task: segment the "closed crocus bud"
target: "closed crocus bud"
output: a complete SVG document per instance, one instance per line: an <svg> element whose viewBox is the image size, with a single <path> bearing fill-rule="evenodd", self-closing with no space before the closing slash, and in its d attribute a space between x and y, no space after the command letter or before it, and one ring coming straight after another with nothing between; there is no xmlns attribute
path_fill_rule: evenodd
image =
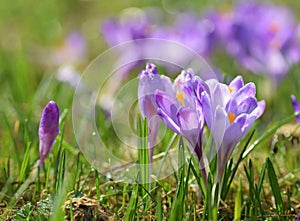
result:
<svg viewBox="0 0 300 221"><path fill-rule="evenodd" d="M56 138L59 133L59 109L57 105L54 101L50 101L45 107L42 114L39 127L39 141L40 161L40 165L42 168L44 158L46 157L51 150L55 142Z"/></svg>
<svg viewBox="0 0 300 221"><path fill-rule="evenodd" d="M297 101L295 96L293 95L291 95L292 104L295 112L300 112L300 105ZM300 116L299 114L296 118L297 121L300 125Z"/></svg>
<svg viewBox="0 0 300 221"><path fill-rule="evenodd" d="M147 118L148 122L148 132L149 160L152 161L153 153L153 149L155 144L155 140L158 133L160 121L159 117L157 115L157 107L154 99L154 95L156 90L167 91L172 88L172 84L169 78L165 76L159 75L155 65L150 63L146 65L145 70L141 71L138 77L139 79L138 93L139 99L139 105L142 115Z"/></svg>

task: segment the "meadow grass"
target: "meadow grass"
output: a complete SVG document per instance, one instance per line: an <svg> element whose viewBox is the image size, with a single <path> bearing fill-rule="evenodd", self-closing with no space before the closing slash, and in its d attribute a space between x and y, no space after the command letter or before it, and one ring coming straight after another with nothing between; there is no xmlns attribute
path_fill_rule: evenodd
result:
<svg viewBox="0 0 300 221"><path fill-rule="evenodd" d="M158 179L162 166L158 170L157 174L151 174L146 139L137 139L138 150L133 160L141 165L133 183L124 182L120 176L116 179L108 173L104 174L94 168L81 152L73 133L71 112L74 90L70 85L58 81L54 76L57 67L40 62L43 53L37 46L48 48L63 37L65 29L82 28L86 35L90 37L91 59L105 47L96 33L90 32L97 27L93 22L127 7L129 3L111 4L89 3L66 1L48 1L44 4L31 2L27 5L19 1L14 5L4 1L0 3L1 31L11 38L13 43L1 36L2 46L0 64L0 138L1 142L0 155L0 220L169 220L295 220L300 211L300 155L298 125L295 124L293 111L289 99L291 92L300 97L299 84L300 65L295 66L267 100L267 110L263 117L253 126L251 130L240 142L226 168L222 187L213 185L213 175L209 174L207 187L203 183L197 162L189 153L186 142L179 136L168 129L163 139L155 149L154 159L159 158L164 162L168 160L165 153L178 152L178 169L174 168L173 174L163 179ZM61 110L60 121L60 133L52 150L45 160L43 167L39 167L38 132L39 119L44 105L50 100L55 100ZM121 155L123 150L119 147L115 138L111 122L99 110L97 126L105 143ZM140 138L147 137L147 122L137 113L134 117L134 127ZM246 75L246 81L254 81L257 85L259 98L264 98L264 90L268 80L263 77ZM226 73L237 73L241 71L225 62L220 64ZM140 3L136 1L134 6L145 6L146 2ZM71 21L78 21L80 25L67 24ZM83 72L85 63L77 68ZM104 7L109 9L101 11L95 9ZM216 197L220 195L220 202L216 204ZM152 0L151 5L161 5ZM77 15L82 10L82 19ZM131 165L125 164L121 168L125 168ZM287 4L294 5L294 1Z"/></svg>

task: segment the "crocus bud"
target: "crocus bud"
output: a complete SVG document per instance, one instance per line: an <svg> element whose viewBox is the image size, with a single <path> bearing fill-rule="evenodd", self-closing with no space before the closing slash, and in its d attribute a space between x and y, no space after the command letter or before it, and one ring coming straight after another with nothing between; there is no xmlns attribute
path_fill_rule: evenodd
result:
<svg viewBox="0 0 300 221"><path fill-rule="evenodd" d="M55 102L54 101L50 101L45 107L42 114L39 127L39 141L40 161L40 167L42 167L43 161L44 159L48 154L51 150L55 142L57 136L59 132L59 109Z"/></svg>
<svg viewBox="0 0 300 221"><path fill-rule="evenodd" d="M295 96L293 95L291 95L292 104L295 112L299 112L300 110L300 105L297 101ZM300 116L299 114L296 118L297 122L300 123Z"/></svg>

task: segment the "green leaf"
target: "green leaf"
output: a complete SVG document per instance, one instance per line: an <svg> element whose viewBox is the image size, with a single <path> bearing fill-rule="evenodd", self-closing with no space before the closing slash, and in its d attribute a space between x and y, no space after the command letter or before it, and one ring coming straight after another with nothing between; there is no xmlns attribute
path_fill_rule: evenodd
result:
<svg viewBox="0 0 300 221"><path fill-rule="evenodd" d="M20 170L19 178L19 182L25 181L24 180L28 175L28 169L30 154L30 148L31 150L30 146L31 142L28 142L26 145L25 153L23 159L22 164Z"/></svg>
<svg viewBox="0 0 300 221"><path fill-rule="evenodd" d="M283 202L280 192L281 194L281 191L278 183L278 179L275 172L274 168L270 159L268 157L267 159L267 167L269 180L272 191L275 199L276 209L279 215L283 215L284 213L284 209Z"/></svg>
<svg viewBox="0 0 300 221"><path fill-rule="evenodd" d="M161 197L161 193L159 192L158 191L157 198L156 213L156 217L157 221L162 221L163 219L163 215L162 204L161 200L162 201Z"/></svg>
<svg viewBox="0 0 300 221"><path fill-rule="evenodd" d="M124 219L126 221L134 221L135 219L135 214L137 210L138 196L138 194L139 184L134 184L133 189L131 194L130 199L126 212Z"/></svg>
<svg viewBox="0 0 300 221"><path fill-rule="evenodd" d="M240 176L239 178L238 185L238 189L235 199L234 215L234 219L235 221L239 221L241 220L242 206L242 184Z"/></svg>

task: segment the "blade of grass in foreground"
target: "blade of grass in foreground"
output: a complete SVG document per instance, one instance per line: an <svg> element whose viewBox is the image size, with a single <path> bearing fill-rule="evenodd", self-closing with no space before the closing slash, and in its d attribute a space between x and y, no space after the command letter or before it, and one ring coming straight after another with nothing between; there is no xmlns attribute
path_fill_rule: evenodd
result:
<svg viewBox="0 0 300 221"><path fill-rule="evenodd" d="M28 121L29 120L25 119L24 124L24 137L25 155L24 153L22 164L20 169L19 178L19 183L21 183L28 175L28 170L30 158L31 141L30 141L28 133Z"/></svg>
<svg viewBox="0 0 300 221"><path fill-rule="evenodd" d="M275 199L276 209L279 215L283 215L284 213L283 201L281 195L280 187L279 186L277 177L273 166L272 163L268 157L267 159L267 168L270 185Z"/></svg>
<svg viewBox="0 0 300 221"><path fill-rule="evenodd" d="M17 144L13 135L13 133L11 127L7 118L5 114L5 113L2 112L2 115L8 130L10 135L11 141L12 141L15 152L14 157L15 155L19 168L21 167L21 161L19 153Z"/></svg>
<svg viewBox="0 0 300 221"><path fill-rule="evenodd" d="M133 187L132 192L130 198L130 199L126 212L124 219L126 221L131 221L135 220L135 214L137 210L138 198L139 184L133 184Z"/></svg>
<svg viewBox="0 0 300 221"><path fill-rule="evenodd" d="M19 184L20 183L26 178L28 174L27 174L29 162L30 154L30 144L32 143L28 142L26 145L25 153L24 156L20 170L19 177L18 182L19 180Z"/></svg>
<svg viewBox="0 0 300 221"><path fill-rule="evenodd" d="M244 171L245 171L249 186L249 199L248 197L249 205L249 213L252 219L253 220L257 220L258 214L257 207L257 202L255 198L256 194L255 196L254 179L254 172L253 165L251 159L249 161L249 165L244 164Z"/></svg>
<svg viewBox="0 0 300 221"><path fill-rule="evenodd" d="M63 124L62 131L62 135L61 135L59 144L58 149L59 150L57 156L55 168L54 175L54 188L57 194L58 191L59 192L62 185L64 179L65 163L65 151L63 147L62 146L63 139L64 135L64 126Z"/></svg>
<svg viewBox="0 0 300 221"><path fill-rule="evenodd" d="M158 191L157 198L156 213L156 217L157 221L162 221L163 219L163 215L162 204L161 199L162 201L161 197L161 193L159 192Z"/></svg>
<svg viewBox="0 0 300 221"><path fill-rule="evenodd" d="M192 161L190 158L189 163L189 165L187 171L185 171L185 164L182 164L180 169L178 169L182 171L177 173L181 174L180 175L179 180L178 179L175 195L172 204L172 206L168 220L172 221L175 220L184 220L185 218L187 206L188 198L188 184L190 172L191 170ZM179 154L180 152L184 150L180 150L179 149Z"/></svg>
<svg viewBox="0 0 300 221"><path fill-rule="evenodd" d="M140 182L141 183L143 187L142 189L143 197L150 191L149 188L150 170L151 164L149 164L149 156L148 141L147 136L148 138L148 129L147 118L143 119L139 114L138 116L137 126L138 136L138 158L140 169L140 173L139 173L141 177Z"/></svg>
<svg viewBox="0 0 300 221"><path fill-rule="evenodd" d="M66 177L61 185L59 192L56 192L55 196L54 197L53 212L51 216L50 221L53 221L62 220L62 217L64 217L63 204L65 203L67 195L71 190L74 177L70 173L66 173Z"/></svg>
<svg viewBox="0 0 300 221"><path fill-rule="evenodd" d="M241 220L242 204L242 184L240 176L239 178L238 185L238 189L235 200L234 215L234 221L239 221Z"/></svg>

